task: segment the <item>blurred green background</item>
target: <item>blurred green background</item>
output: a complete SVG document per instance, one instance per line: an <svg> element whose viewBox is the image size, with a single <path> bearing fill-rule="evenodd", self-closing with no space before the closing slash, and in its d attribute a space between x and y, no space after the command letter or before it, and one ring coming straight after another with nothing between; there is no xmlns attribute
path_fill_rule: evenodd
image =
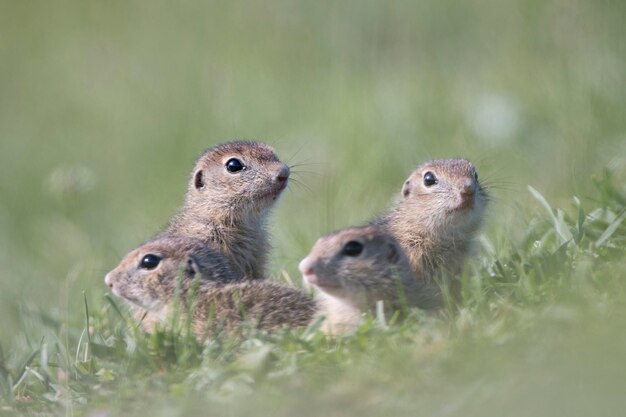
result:
<svg viewBox="0 0 626 417"><path fill-rule="evenodd" d="M429 158L463 156L475 161L481 177L488 179L494 199L484 231L492 241L514 240L523 233L528 218L540 209L525 188L529 183L557 206L570 207L573 194L588 202L595 197L593 180L609 167L620 185L626 178L626 2L620 0L418 1L175 1L0 1L0 344L6 348L26 346L46 333L37 310L79 325L83 319L83 290L95 309L103 304L104 276L128 250L157 233L182 202L188 174L196 157L208 146L238 138L259 139L272 145L283 160L296 165L293 182L272 216L272 276L282 278L284 271L298 283L297 264L319 235L333 229L362 222L389 205L409 172L419 163Z"/></svg>

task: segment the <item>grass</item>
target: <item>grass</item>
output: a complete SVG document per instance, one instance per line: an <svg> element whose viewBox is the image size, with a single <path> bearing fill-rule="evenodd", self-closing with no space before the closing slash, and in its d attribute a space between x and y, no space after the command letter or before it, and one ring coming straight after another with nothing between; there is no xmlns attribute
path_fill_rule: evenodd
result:
<svg viewBox="0 0 626 417"><path fill-rule="evenodd" d="M0 415L377 415L622 415L626 314L624 277L626 240L626 99L625 6L621 1L401 2L198 2L85 2L69 0L55 4L45 1L0 3ZM219 339L200 346L182 329L145 335L135 329L122 304L109 295L102 279L132 247L154 235L181 203L188 172L196 155L213 144L244 136L269 141L284 160L296 165L295 180L272 216L272 279L298 281L297 264L320 234L348 225L359 224L387 206L412 168L428 158L461 155L473 160L493 197L487 222L463 276L464 302L435 318L416 312L403 323L388 324L373 316L352 336L327 340L313 329L252 335L243 342Z"/></svg>
<svg viewBox="0 0 626 417"><path fill-rule="evenodd" d="M184 327L146 335L138 331L126 312L109 296L105 307L91 312L85 297L83 327L66 328L60 323L57 335L41 340L18 359L2 357L0 379L6 412L84 413L88 410L114 415L150 414L158 415L201 414L204 409L219 414L250 414L258 412L282 415L345 412L374 415L385 412L411 416L417 409L428 415L451 414L490 415L505 412L510 415L546 414L566 411L577 416L589 413L616 415L621 409L620 382L624 372L623 351L626 346L623 270L626 232L624 198L607 179L599 185L607 201L587 214L582 206L568 212L552 209L542 195L532 190L546 214L533 220L521 245L501 247L498 252L483 256L463 278L465 302L457 309L452 307L437 318L417 312L404 322L387 326L373 316L353 335L328 340L314 328L273 334L253 333L243 342L219 338L200 346ZM484 246L494 246L483 236Z"/></svg>

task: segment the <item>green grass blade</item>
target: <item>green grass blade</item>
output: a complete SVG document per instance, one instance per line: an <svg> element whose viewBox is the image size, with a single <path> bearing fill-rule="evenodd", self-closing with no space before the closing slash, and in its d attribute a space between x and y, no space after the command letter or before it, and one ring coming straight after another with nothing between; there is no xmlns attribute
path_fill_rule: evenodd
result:
<svg viewBox="0 0 626 417"><path fill-rule="evenodd" d="M596 241L595 244L598 248L599 247L603 246L607 241L615 232L626 217L626 210L621 215L616 218L606 229Z"/></svg>
<svg viewBox="0 0 626 417"><path fill-rule="evenodd" d="M560 239L561 243L564 243L573 239L572 235L564 221L561 213L558 211L558 217L555 215L553 210L550 205L541 193L540 193L529 184L528 189L535 199L544 207L546 211L549 215L553 223L556 232Z"/></svg>

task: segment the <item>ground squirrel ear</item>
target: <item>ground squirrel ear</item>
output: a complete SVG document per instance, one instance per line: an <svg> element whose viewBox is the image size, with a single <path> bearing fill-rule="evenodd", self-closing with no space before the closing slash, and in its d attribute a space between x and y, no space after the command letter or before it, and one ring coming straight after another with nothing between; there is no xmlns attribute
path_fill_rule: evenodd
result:
<svg viewBox="0 0 626 417"><path fill-rule="evenodd" d="M193 257L189 257L186 262L184 271L186 275L190 278L196 277L195 276L198 271L198 267L195 260L194 261Z"/></svg>
<svg viewBox="0 0 626 417"><path fill-rule="evenodd" d="M388 246L389 247L388 260L389 262L393 264L397 263L400 257L398 252L398 248L393 244L390 243Z"/></svg>
<svg viewBox="0 0 626 417"><path fill-rule="evenodd" d="M205 184L203 176L203 170L199 170L195 173L194 178L194 185L197 190L202 190L205 186Z"/></svg>
<svg viewBox="0 0 626 417"><path fill-rule="evenodd" d="M408 197L410 193L410 182L408 179L404 184L401 192L403 197Z"/></svg>

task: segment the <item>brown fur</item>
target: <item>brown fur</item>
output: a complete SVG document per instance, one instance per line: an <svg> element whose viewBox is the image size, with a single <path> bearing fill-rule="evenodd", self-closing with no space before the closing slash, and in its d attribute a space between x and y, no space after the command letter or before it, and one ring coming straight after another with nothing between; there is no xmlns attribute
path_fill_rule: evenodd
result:
<svg viewBox="0 0 626 417"><path fill-rule="evenodd" d="M267 331L271 331L287 327L304 327L309 325L317 310L316 302L296 288L288 287L271 281L253 282L248 281L219 287L205 285L199 289L196 308L192 323L193 329L198 336L222 330L229 334L236 332L244 321L252 323L256 328Z"/></svg>
<svg viewBox="0 0 626 417"><path fill-rule="evenodd" d="M255 281L237 282L222 256L208 248L202 241L183 238L161 238L141 246L127 255L117 268L107 274L105 281L112 289L115 294L123 298L141 311L146 310L151 325L165 321L172 313L179 292L181 318L186 317L185 312L191 311L191 326L198 339L212 336L221 331L231 334L236 333L244 322L249 322L258 329L270 331L283 327L300 327L308 325L317 311L316 302L297 289L266 281ZM141 259L150 254L158 256L160 261L157 267L150 270L140 267Z"/></svg>
<svg viewBox="0 0 626 417"><path fill-rule="evenodd" d="M373 222L392 234L400 244L408 258L416 279L432 283L432 288L438 288L435 281L442 278L449 278L460 271L469 251L471 242L481 224L488 197L478 180L475 168L469 161L462 159L428 161L421 165L411 174L402 187L401 198L392 210ZM437 179L437 183L429 187L424 184L424 175L431 171Z"/></svg>
<svg viewBox="0 0 626 417"><path fill-rule="evenodd" d="M279 160L272 148L262 143L246 141L236 141L216 146L206 151L198 160L192 172L184 205L161 236L182 236L200 239L222 254L228 261L234 274L247 280L261 279L265 278L265 265L270 247L266 229L266 222L269 211L286 186L289 175L289 168ZM245 169L235 173L227 172L225 165L232 158L237 158L245 165Z"/></svg>
<svg viewBox="0 0 626 417"><path fill-rule="evenodd" d="M425 282L415 280L408 261L397 241L382 229L374 226L349 228L321 237L316 243L309 254L300 264L300 269L307 283L317 288L321 306L326 317L325 330L331 333L342 333L356 327L363 312L375 312L377 301L383 301L386 313L390 315L397 311L402 311L408 307L432 308L438 304L437 296ZM351 256L345 253L346 244L361 244L362 251L356 255Z"/></svg>

